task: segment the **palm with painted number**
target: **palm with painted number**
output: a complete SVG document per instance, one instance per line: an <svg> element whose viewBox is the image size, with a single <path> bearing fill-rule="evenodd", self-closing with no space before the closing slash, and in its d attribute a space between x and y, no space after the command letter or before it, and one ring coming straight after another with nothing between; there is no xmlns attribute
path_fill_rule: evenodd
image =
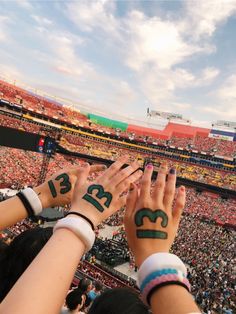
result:
<svg viewBox="0 0 236 314"><path fill-rule="evenodd" d="M139 191L137 187L133 185L127 198L125 218L125 228L129 246L134 253L137 266L140 266L145 259L151 254L159 252L169 252L171 246L174 240L178 227L180 219L185 202L185 188L181 187L179 188L176 200L175 207L172 209L175 194L176 176L175 169L170 169L167 179L167 168L164 164L160 167L157 178L151 194L151 178L153 170L152 165L147 165L141 181L141 187Z"/></svg>
<svg viewBox="0 0 236 314"><path fill-rule="evenodd" d="M129 188L130 184L138 180L142 176L142 171L138 170L139 166L138 162L134 162L122 169L122 168L129 158L127 156L120 158L113 164L92 184L86 181L89 170L89 165L85 170L78 180L77 182L73 199L71 211L75 211L87 217L96 226L111 215L125 204L126 196L121 196L121 194Z"/></svg>
<svg viewBox="0 0 236 314"><path fill-rule="evenodd" d="M60 171L55 174L47 181L46 181L41 185L33 189L38 195L42 203L43 208L61 206L71 203L75 185L76 182L84 170L84 167L76 167L64 169ZM94 165L90 167L90 173L100 171L106 168L102 165Z"/></svg>

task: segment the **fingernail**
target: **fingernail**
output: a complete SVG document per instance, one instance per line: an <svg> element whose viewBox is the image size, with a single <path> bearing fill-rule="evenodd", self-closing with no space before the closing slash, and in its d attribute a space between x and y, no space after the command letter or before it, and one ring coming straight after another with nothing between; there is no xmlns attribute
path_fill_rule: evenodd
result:
<svg viewBox="0 0 236 314"><path fill-rule="evenodd" d="M85 163L81 166L84 167L88 167L90 165L87 163Z"/></svg>
<svg viewBox="0 0 236 314"><path fill-rule="evenodd" d="M134 184L132 183L131 182L129 190L130 192L134 190Z"/></svg>
<svg viewBox="0 0 236 314"><path fill-rule="evenodd" d="M103 170L107 169L107 166L106 165L102 165L102 169L105 169Z"/></svg>
<svg viewBox="0 0 236 314"><path fill-rule="evenodd" d="M176 172L175 168L171 168L169 171L170 174L175 174Z"/></svg>
<svg viewBox="0 0 236 314"><path fill-rule="evenodd" d="M166 163L162 163L160 167L163 169L166 169L167 165Z"/></svg>
<svg viewBox="0 0 236 314"><path fill-rule="evenodd" d="M148 164L147 164L146 168L148 169L152 169L153 167L154 166L150 163Z"/></svg>
<svg viewBox="0 0 236 314"><path fill-rule="evenodd" d="M180 187L180 188L183 193L185 191L185 187L183 186Z"/></svg>

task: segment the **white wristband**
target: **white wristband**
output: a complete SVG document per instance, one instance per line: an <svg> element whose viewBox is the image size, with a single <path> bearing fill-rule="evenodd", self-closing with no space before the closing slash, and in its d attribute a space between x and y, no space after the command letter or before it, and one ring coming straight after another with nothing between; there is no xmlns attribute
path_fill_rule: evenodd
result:
<svg viewBox="0 0 236 314"><path fill-rule="evenodd" d="M58 221L54 227L54 231L58 229L65 228L70 230L84 243L86 252L90 250L92 247L94 243L95 239L95 234L88 222L84 219L80 217L68 217L58 220Z"/></svg>
<svg viewBox="0 0 236 314"><path fill-rule="evenodd" d="M138 271L138 278L137 283L139 287L147 276L153 272L156 271L169 268L174 268L182 272L186 278L187 274L187 270L186 267L179 257L173 254L169 253L156 253L151 255L141 264L141 265Z"/></svg>
<svg viewBox="0 0 236 314"><path fill-rule="evenodd" d="M35 215L38 215L42 210L42 204L37 194L34 190L30 188L27 188L21 191L27 199L30 204Z"/></svg>

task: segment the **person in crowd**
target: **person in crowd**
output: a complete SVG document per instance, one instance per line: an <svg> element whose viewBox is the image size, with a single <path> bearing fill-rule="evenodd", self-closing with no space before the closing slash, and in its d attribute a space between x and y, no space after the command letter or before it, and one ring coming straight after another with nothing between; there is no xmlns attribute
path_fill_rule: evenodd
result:
<svg viewBox="0 0 236 314"><path fill-rule="evenodd" d="M149 312L148 308L141 300L136 292L128 288L116 288L112 289L108 289L95 299L90 308L87 314L105 314L103 313L110 314L148 314Z"/></svg>
<svg viewBox="0 0 236 314"><path fill-rule="evenodd" d="M80 309L85 308L89 306L91 302L90 298L88 297L88 293L91 291L92 287L92 282L91 280L87 278L82 278L84 279L81 279L78 286L75 290L76 292L82 296L83 304L82 308Z"/></svg>
<svg viewBox="0 0 236 314"><path fill-rule="evenodd" d="M64 306L62 310L61 309L61 314L72 313L78 313L82 314L81 310L86 307L90 304L90 300L88 298L87 294L92 288L92 284L91 280L84 278L82 279L81 279L77 288L69 292L66 298L66 309Z"/></svg>
<svg viewBox="0 0 236 314"><path fill-rule="evenodd" d="M153 168L150 164L146 166L143 176L136 161L123 169L122 168L127 161L127 157L121 157L110 167L92 184L86 180L90 169L89 164L80 171L74 190L71 209L67 217L57 222L52 236L48 242L17 282L2 302L0 306L0 312L5 314L12 313L32 313L37 314L46 313L50 314L59 312L64 299L70 285L78 263L84 253L90 249L94 243L95 235L93 231L96 226L106 219L126 203L125 225L129 245L135 257L135 262L139 269L139 283L143 300L150 305L154 314L164 314L200 313L191 295L185 266L179 258L169 252L177 231L182 211L185 204L185 190L183 186L179 188L174 208L172 209L175 194L176 174L174 169L170 169L167 179L167 166L162 166L159 171L153 193L150 193L151 179ZM131 187L127 202L126 197L121 194ZM141 177L140 191L134 183ZM47 297L50 290L50 298ZM60 191L67 187L63 186Z"/></svg>
<svg viewBox="0 0 236 314"><path fill-rule="evenodd" d="M30 229L21 233L8 245L6 245L0 249L0 302L4 299L7 294L16 282L40 251L50 238L53 232L51 226L46 228L40 228Z"/></svg>
<svg viewBox="0 0 236 314"><path fill-rule="evenodd" d="M97 281L94 283L94 287L88 292L88 298L92 301L94 301L96 297L100 295L102 290L102 286L101 282Z"/></svg>
<svg viewBox="0 0 236 314"><path fill-rule="evenodd" d="M79 310L81 309L83 305L83 301L82 296L77 294L75 291L72 291L67 295L66 300L66 306L62 308L61 313L62 314L81 314L83 313Z"/></svg>

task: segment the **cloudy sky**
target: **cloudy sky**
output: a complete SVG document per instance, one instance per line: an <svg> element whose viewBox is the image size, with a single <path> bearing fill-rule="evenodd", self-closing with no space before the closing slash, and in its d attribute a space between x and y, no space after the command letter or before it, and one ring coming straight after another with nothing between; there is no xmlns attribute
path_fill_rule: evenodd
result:
<svg viewBox="0 0 236 314"><path fill-rule="evenodd" d="M91 1L54 1L0 0L0 76L5 77L57 96L72 100L80 108L86 107L105 114L112 113L114 117L118 114L124 117L145 118L147 106L152 109L183 114L183 116L192 120L194 124L206 126L209 122L222 119L236 122L236 0L170 1L139 1L125 0L115 1L111 0Z"/></svg>

